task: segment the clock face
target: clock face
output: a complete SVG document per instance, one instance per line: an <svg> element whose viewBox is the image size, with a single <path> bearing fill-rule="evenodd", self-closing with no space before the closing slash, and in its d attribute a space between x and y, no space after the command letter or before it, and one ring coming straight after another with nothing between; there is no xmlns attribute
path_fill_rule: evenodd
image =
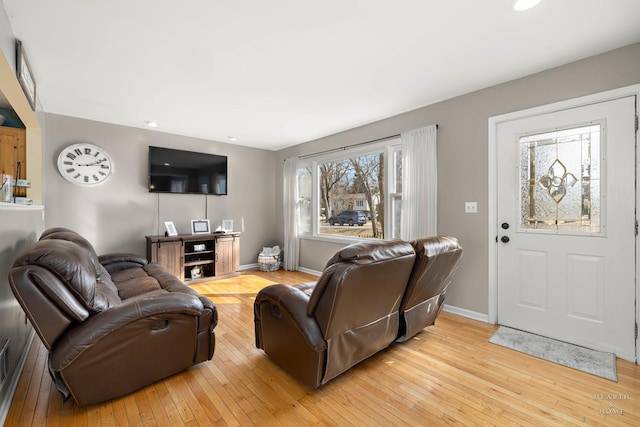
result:
<svg viewBox="0 0 640 427"><path fill-rule="evenodd" d="M58 157L57 165L60 173L65 179L74 184L82 186L91 186L103 183L113 174L113 162L109 154L96 145L85 143L79 143L65 147Z"/></svg>

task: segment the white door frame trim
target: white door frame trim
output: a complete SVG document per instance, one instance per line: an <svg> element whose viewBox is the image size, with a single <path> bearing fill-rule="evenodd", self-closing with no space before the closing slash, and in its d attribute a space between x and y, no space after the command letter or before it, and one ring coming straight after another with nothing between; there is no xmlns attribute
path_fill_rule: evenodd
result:
<svg viewBox="0 0 640 427"><path fill-rule="evenodd" d="M636 95L636 112L638 112L638 105L640 97L640 84L634 85L598 93L527 109L488 118L488 211L488 265L488 321L493 324L497 323L498 315L497 246L497 238L498 234L497 217L497 132L498 127L501 123L588 105L594 103L608 101L630 96ZM636 238L636 277L640 277L640 246ZM636 304L636 323L640 324L640 304ZM640 297L640 280L636 280L636 298ZM636 196L636 212L640 212L640 195ZM636 153L636 170L640 172L638 153L639 149ZM638 360L639 348L639 340L636 340L636 361ZM636 191L640 193L639 181L637 172L636 177ZM636 144L638 138L636 131Z"/></svg>

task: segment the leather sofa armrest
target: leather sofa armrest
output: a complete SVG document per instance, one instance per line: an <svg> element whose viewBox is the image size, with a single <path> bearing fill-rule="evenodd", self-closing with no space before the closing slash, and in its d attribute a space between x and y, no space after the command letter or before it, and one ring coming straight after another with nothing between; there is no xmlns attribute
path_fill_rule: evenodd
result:
<svg viewBox="0 0 640 427"><path fill-rule="evenodd" d="M217 310L214 304L208 297L202 296L198 296L202 304L204 309L209 310L216 312ZM217 325L217 315L215 318L215 322Z"/></svg>
<svg viewBox="0 0 640 427"><path fill-rule="evenodd" d="M125 253L111 253L98 256L99 263L100 262L110 274L115 271L131 268L138 268L148 264L148 260L144 257L135 254Z"/></svg>
<svg viewBox="0 0 640 427"><path fill-rule="evenodd" d="M275 317L286 317L296 326L298 333L304 337L310 348L317 352L321 352L326 350L326 342L318 325L315 319L307 315L307 307L309 300L309 295L296 287L280 284L275 284L262 289L257 295L254 303L256 330L256 346L262 349L260 326L261 315L260 310L260 306L265 303L271 304L272 308L272 315Z"/></svg>
<svg viewBox="0 0 640 427"><path fill-rule="evenodd" d="M162 317L182 316L194 317L194 322L197 322L197 317L201 315L204 309L198 297L180 293L169 293L162 291L157 291L128 299L121 304L91 317L85 321L69 329L67 333L60 337L51 355L51 365L54 370L60 370L72 363L84 353L98 346L99 341L114 334L118 334L120 330L128 327L132 324L141 321L148 321L151 329L155 327L160 328L164 327Z"/></svg>

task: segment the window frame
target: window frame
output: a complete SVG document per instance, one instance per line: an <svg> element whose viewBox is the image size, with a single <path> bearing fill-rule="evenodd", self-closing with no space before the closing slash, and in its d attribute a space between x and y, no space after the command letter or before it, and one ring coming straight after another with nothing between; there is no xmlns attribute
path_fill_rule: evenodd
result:
<svg viewBox="0 0 640 427"><path fill-rule="evenodd" d="M319 165L326 162L344 160L361 156L384 153L385 175L384 179L386 191L384 197L385 214L384 229L391 232L385 232L385 240L393 239L393 214L387 210L391 205L392 197L401 197L401 193L391 193L388 189L396 189L395 164L389 163L394 160L395 153L401 152L401 138L397 136L378 142L359 145L355 147L333 150L329 152L305 157L298 160L298 169L307 168L311 169L311 225L310 230L301 230L300 237L304 239L347 244L373 240L368 238L347 237L320 233L320 192Z"/></svg>

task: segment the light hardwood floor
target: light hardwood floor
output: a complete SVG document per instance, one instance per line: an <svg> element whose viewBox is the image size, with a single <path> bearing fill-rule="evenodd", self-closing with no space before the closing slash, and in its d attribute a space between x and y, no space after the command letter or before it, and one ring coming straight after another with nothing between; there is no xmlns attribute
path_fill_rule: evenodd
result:
<svg viewBox="0 0 640 427"><path fill-rule="evenodd" d="M239 277L194 286L201 292L209 295L219 308L219 323L216 330L217 342L213 359L127 396L100 405L80 408L70 401L63 403L46 370L46 352L36 336L6 421L6 426L153 426L266 425L303 426L307 425L372 426L502 425L545 426L575 425L640 426L640 366L618 359L618 383L613 382L534 358L486 342L497 327L443 312L437 322L406 343L391 346L317 390L302 387L270 361L263 352L255 348L252 304L257 290L272 282L291 284L314 280L313 276L298 273L246 271Z"/></svg>

